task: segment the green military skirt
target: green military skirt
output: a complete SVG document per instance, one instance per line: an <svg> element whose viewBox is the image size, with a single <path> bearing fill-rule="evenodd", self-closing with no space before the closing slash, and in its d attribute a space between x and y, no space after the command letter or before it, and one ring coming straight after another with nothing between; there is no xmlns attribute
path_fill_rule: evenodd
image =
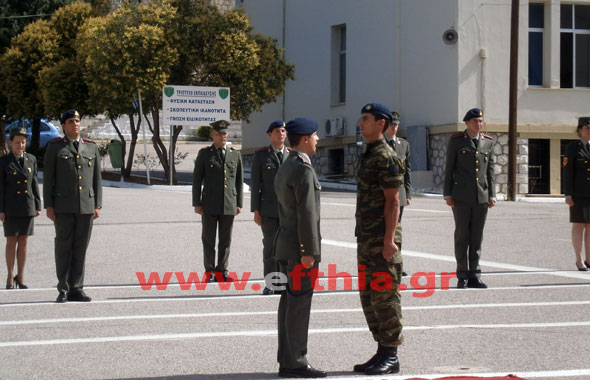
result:
<svg viewBox="0 0 590 380"><path fill-rule="evenodd" d="M570 223L582 223L586 224L590 223L590 198L574 198L574 206L570 207Z"/></svg>
<svg viewBox="0 0 590 380"><path fill-rule="evenodd" d="M14 236L28 236L33 235L34 229L34 216L5 216L5 220L3 224L5 237Z"/></svg>

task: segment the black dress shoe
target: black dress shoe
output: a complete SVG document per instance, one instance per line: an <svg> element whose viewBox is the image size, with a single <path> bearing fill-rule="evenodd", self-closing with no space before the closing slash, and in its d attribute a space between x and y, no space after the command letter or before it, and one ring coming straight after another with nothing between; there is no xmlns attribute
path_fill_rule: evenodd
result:
<svg viewBox="0 0 590 380"><path fill-rule="evenodd" d="M6 289L14 289L14 285L10 284L7 284L6 287Z"/></svg>
<svg viewBox="0 0 590 380"><path fill-rule="evenodd" d="M377 351L367 362L360 364L358 364L353 367L353 371L355 372L359 372L364 373L367 368L373 365L379 360L381 356L382 350L381 346L378 346L378 350Z"/></svg>
<svg viewBox="0 0 590 380"><path fill-rule="evenodd" d="M215 275L215 273L214 272L210 272L210 276L207 281L208 283L212 283L217 281Z"/></svg>
<svg viewBox="0 0 590 380"><path fill-rule="evenodd" d="M27 286L19 281L18 276L15 276L14 279L15 288L24 289L28 289L28 286Z"/></svg>
<svg viewBox="0 0 590 380"><path fill-rule="evenodd" d="M228 278L228 275L225 273L222 274L223 280L223 282L231 282L233 281L232 278Z"/></svg>
<svg viewBox="0 0 590 380"><path fill-rule="evenodd" d="M470 288L478 288L483 289L487 288L487 285L477 278L472 278L468 280L467 286Z"/></svg>
<svg viewBox="0 0 590 380"><path fill-rule="evenodd" d="M274 291L266 287L265 287L262 293L264 295L270 295L274 294Z"/></svg>
<svg viewBox="0 0 590 380"><path fill-rule="evenodd" d="M589 269L590 269L590 263L589 263L586 261L584 261L585 266Z"/></svg>
<svg viewBox="0 0 590 380"><path fill-rule="evenodd" d="M308 364L308 365L301 367L293 369L285 368L279 369L279 376L287 378L322 378L327 377L327 373L323 371L314 368Z"/></svg>
<svg viewBox="0 0 590 380"><path fill-rule="evenodd" d="M402 271L402 277L405 277L409 275L404 271Z"/></svg>
<svg viewBox="0 0 590 380"><path fill-rule="evenodd" d="M66 303L68 299L68 295L66 291L59 291L59 294L56 300L57 303Z"/></svg>
<svg viewBox="0 0 590 380"><path fill-rule="evenodd" d="M378 360L372 365L365 369L364 373L367 375L373 375L392 374L400 372L400 366L399 361L397 355L397 347L383 347L382 352Z"/></svg>
<svg viewBox="0 0 590 380"><path fill-rule="evenodd" d="M91 298L84 293L83 290L75 290L77 291L70 292L67 296L68 301L81 302L90 302Z"/></svg>
<svg viewBox="0 0 590 380"><path fill-rule="evenodd" d="M466 279L458 279L457 286L457 288L462 289L466 288L467 286L468 280Z"/></svg>

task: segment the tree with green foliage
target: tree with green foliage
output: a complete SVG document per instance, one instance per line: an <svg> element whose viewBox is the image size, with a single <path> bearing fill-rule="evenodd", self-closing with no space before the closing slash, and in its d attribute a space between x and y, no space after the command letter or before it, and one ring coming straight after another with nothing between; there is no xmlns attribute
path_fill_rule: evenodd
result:
<svg viewBox="0 0 590 380"><path fill-rule="evenodd" d="M139 112L132 104L139 90L142 95L144 109L149 111L160 106L161 92L169 77L169 68L175 61L177 54L171 27L176 11L168 1L152 1L145 5L135 6L125 5L103 18L92 19L85 27L79 39L77 49L80 53L80 61L84 69L84 79L88 85L93 107L105 111L109 116L125 148L125 140L113 120L121 115L128 115L131 122L132 139L124 173L129 176L133 163L133 155L138 135L141 117L136 124L133 116ZM161 163L168 171L168 160ZM151 128L154 135L160 133Z"/></svg>

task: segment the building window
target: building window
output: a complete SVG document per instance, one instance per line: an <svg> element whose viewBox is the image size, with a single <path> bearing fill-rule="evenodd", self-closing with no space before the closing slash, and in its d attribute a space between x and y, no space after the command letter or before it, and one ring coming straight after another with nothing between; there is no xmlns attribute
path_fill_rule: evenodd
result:
<svg viewBox="0 0 590 380"><path fill-rule="evenodd" d="M561 4L561 25L560 34L561 50L560 54L561 66L561 71L560 75L562 88L590 88L590 5Z"/></svg>
<svg viewBox="0 0 590 380"><path fill-rule="evenodd" d="M529 63L528 68L529 86L543 86L543 50L544 28L544 3L529 3Z"/></svg>
<svg viewBox="0 0 590 380"><path fill-rule="evenodd" d="M346 25L340 25L332 27L332 103L338 104L346 102L346 45L347 41L346 36Z"/></svg>

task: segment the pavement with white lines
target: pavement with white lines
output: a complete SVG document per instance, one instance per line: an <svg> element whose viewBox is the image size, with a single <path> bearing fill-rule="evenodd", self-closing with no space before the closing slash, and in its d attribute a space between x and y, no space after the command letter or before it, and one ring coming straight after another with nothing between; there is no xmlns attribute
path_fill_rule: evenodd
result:
<svg viewBox="0 0 590 380"><path fill-rule="evenodd" d="M203 273L199 218L192 212L190 192L105 188L105 204L101 218L96 221L86 267L86 290L94 302L56 304L52 223L43 215L36 220L35 235L30 238L26 278L31 290L0 290L0 379L277 379L276 346L276 313L279 297L259 295L262 278L261 233L248 208L236 218L229 268L243 281L243 289L220 289L216 283L200 287L177 280L188 279L192 271L200 278ZM402 372L398 375L374 377L380 379L433 378L452 375L497 376L512 374L529 379L590 379L590 273L575 272L566 205L555 203L501 203L489 213L482 258L483 279L490 289L454 289L456 280L445 274L454 271L452 214L441 199L416 198L404 212L404 261L409 277L404 278L402 290L405 342L399 349ZM367 329L358 298L354 230L354 193L322 193L322 259L311 317L308 356L311 364L328 372L331 379L369 379L352 372L352 366L371 357L376 347ZM164 279L166 272L171 272L167 286L141 286L138 272L148 277L151 272Z"/></svg>

